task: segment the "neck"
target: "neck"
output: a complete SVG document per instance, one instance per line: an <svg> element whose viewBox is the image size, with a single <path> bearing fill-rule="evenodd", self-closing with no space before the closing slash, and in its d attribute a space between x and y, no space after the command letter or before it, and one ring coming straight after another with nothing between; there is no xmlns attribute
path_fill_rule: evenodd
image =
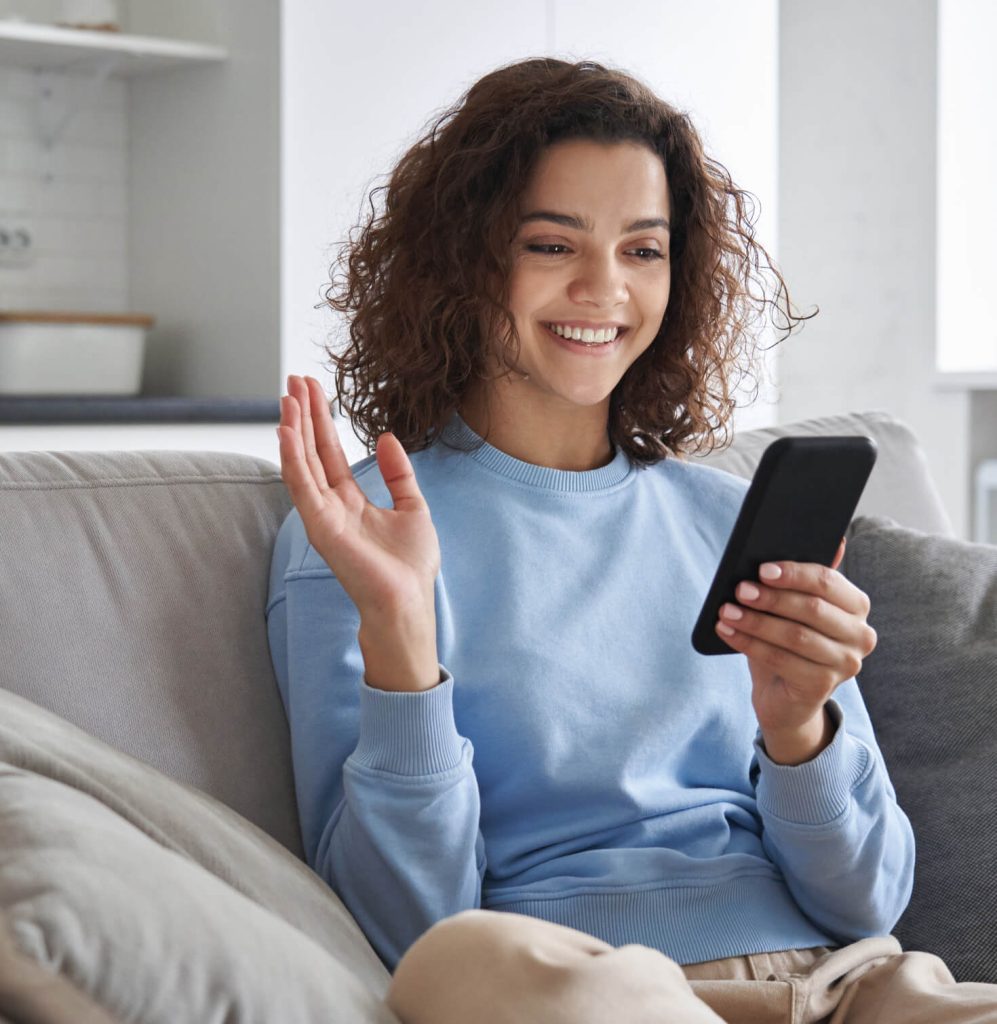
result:
<svg viewBox="0 0 997 1024"><path fill-rule="evenodd" d="M481 391L472 391L465 396L458 408L460 415L472 430L494 447L512 457L531 464L559 470L586 471L604 467L613 460L615 453L608 434L608 400L598 406L566 409L550 403L546 407L535 402L528 402L511 394L492 393L488 402Z"/></svg>

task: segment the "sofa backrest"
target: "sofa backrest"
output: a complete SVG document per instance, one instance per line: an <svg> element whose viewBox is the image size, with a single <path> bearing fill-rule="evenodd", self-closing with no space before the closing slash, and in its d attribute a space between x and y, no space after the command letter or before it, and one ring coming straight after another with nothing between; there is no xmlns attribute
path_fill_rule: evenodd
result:
<svg viewBox="0 0 997 1024"><path fill-rule="evenodd" d="M0 452L0 685L52 710L97 738L225 802L300 856L302 851L296 810L286 720L270 662L264 615L272 540L292 505L278 467L264 460L233 453L164 451L60 452Z"/></svg>
<svg viewBox="0 0 997 1024"><path fill-rule="evenodd" d="M0 453L0 686L50 709L105 742L225 802L301 857L287 724L271 665L264 614L273 541L292 504L276 464L236 453L165 451ZM877 441L881 453L856 515L885 515L918 530L952 533L913 434L883 412L828 418L743 433L730 449L707 457L709 463L750 478L765 446L784 433L866 433Z"/></svg>
<svg viewBox="0 0 997 1024"><path fill-rule="evenodd" d="M789 435L810 436L867 435L876 442L878 450L877 460L860 500L854 518L862 516L886 516L906 527L923 532L954 536L952 524L931 477L923 451L913 431L905 424L883 410L827 416L749 431L737 436L729 448L701 458L703 462L747 478L751 477L766 447L778 437Z"/></svg>

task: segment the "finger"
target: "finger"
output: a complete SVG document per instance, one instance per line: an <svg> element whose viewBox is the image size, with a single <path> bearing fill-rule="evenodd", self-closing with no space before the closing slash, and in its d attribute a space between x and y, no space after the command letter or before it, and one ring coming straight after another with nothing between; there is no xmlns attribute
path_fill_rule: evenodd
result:
<svg viewBox="0 0 997 1024"><path fill-rule="evenodd" d="M837 570L845 554L846 539L843 537L831 566L832 569Z"/></svg>
<svg viewBox="0 0 997 1024"><path fill-rule="evenodd" d="M300 430L306 461L320 493L324 493L330 488L324 467L317 451L312 413L312 400L307 380L299 377L289 377L289 390L293 386L293 393L299 405L301 423Z"/></svg>
<svg viewBox="0 0 997 1024"><path fill-rule="evenodd" d="M323 467L326 479L333 489L355 482L338 435L325 394L320 383L312 377L305 377L310 393L310 406L314 411L312 422L316 451Z"/></svg>
<svg viewBox="0 0 997 1024"><path fill-rule="evenodd" d="M408 456L398 438L392 432L385 432L378 437L376 449L377 458L382 477L392 497L395 509L401 511L421 511L428 510L428 505L420 491Z"/></svg>
<svg viewBox="0 0 997 1024"><path fill-rule="evenodd" d="M814 641L815 646L805 652L770 641L737 628L733 635L727 636L718 627L717 632L728 646L797 685L818 687L826 690L846 678L855 677L861 667L861 661L856 668L851 660L836 657L826 660L811 656L821 652L826 659L827 655L819 640Z"/></svg>
<svg viewBox="0 0 997 1024"><path fill-rule="evenodd" d="M862 616L851 613L817 595L793 591L783 591L751 581L742 581L735 589L736 606L744 610L748 609L773 615L811 627L839 642L851 643L858 640Z"/></svg>
<svg viewBox="0 0 997 1024"><path fill-rule="evenodd" d="M721 609L721 620L745 638L744 646L737 649L747 653L772 647L784 650L814 665L846 671L849 677L855 675L861 668L862 660L857 650L850 641L843 642L827 635L823 630L795 621L746 609L737 608L742 613L740 618L731 618L731 605L725 604Z"/></svg>
<svg viewBox="0 0 997 1024"><path fill-rule="evenodd" d="M868 614L870 604L866 594L835 569L816 563L786 562L763 563L759 570L760 584L781 590L797 591L818 596L849 613L863 615ZM779 575L773 578L765 572L771 565L779 569Z"/></svg>
<svg viewBox="0 0 997 1024"><path fill-rule="evenodd" d="M290 493L294 504L306 522L310 521L320 515L326 504L306 460L300 427L300 410L295 399L291 395L281 398L280 456L281 460L281 476Z"/></svg>

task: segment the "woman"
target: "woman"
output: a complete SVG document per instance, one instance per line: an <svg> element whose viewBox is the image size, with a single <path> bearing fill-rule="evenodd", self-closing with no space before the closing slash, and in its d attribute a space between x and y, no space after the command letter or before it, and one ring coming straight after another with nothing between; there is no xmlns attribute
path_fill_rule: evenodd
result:
<svg viewBox="0 0 997 1024"><path fill-rule="evenodd" d="M832 567L784 562L744 583L716 626L738 655L704 659L689 644L692 626L748 482L683 457L710 446L732 415L731 379L751 344L751 326L769 305L795 322L782 279L753 238L746 196L704 152L691 122L630 76L594 63L535 58L486 74L396 166L385 206L349 248L346 283L328 302L350 316L350 345L336 355L338 400L375 454L348 467L320 384L290 376L278 430L283 478L295 503L275 542L267 615L272 657L289 720L307 861L341 897L394 977L387 1003L405 1021L825 1020L855 1020L887 990L897 1020L941 961L902 951L889 933L911 896L914 848L854 677L876 641L866 596L838 572L844 541ZM963 1020L952 1007L997 1007L989 987L950 984L938 1020ZM757 288L764 256L784 306Z"/></svg>

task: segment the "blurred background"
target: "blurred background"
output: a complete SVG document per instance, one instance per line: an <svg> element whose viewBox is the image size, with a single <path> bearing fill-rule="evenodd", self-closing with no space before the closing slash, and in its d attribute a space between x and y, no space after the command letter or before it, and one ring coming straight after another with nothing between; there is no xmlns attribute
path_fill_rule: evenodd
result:
<svg viewBox="0 0 997 1024"><path fill-rule="evenodd" d="M322 302L338 247L361 217L367 195L430 122L485 72L528 55L597 60L631 72L693 117L711 154L758 200L757 234L782 269L797 309L821 313L767 355L758 400L738 410L737 431L847 411L885 410L907 423L918 437L958 535L997 543L997 327L986 312L997 273L997 116L997 4L990 0L679 0L429 0L416 6L395 0L0 0L0 450L189 449L244 452L280 463L274 430L288 373L315 375L333 393L323 346L343 337L344 326ZM350 462L367 455L347 423L337 422Z"/></svg>

